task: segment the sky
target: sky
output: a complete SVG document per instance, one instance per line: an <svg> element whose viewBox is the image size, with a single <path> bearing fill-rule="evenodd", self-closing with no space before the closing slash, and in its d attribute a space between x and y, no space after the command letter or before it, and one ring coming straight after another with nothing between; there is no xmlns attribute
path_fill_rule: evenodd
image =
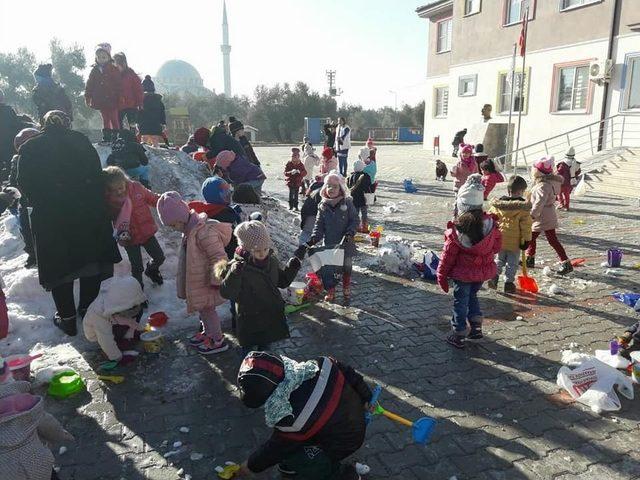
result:
<svg viewBox="0 0 640 480"><path fill-rule="evenodd" d="M303 81L318 91L327 92L326 70L337 70L336 85L344 91L337 102L360 104L366 107L396 106L406 103L412 105L424 99L427 53L427 22L416 15L415 10L422 0L227 0L230 33L232 93L251 95L256 85ZM132 68L139 74L155 74L163 62L172 59L182 59L194 65L203 77L205 86L223 92L222 59L220 49L222 38L222 0L189 0L148 2L115 0L100 2L92 0L33 0L26 4L19 0L0 0L0 52L11 53L24 46L35 53L39 61L48 61L48 43L54 36L67 45L77 43L84 46L88 61L93 61L95 44L110 42L114 52L124 51Z"/></svg>

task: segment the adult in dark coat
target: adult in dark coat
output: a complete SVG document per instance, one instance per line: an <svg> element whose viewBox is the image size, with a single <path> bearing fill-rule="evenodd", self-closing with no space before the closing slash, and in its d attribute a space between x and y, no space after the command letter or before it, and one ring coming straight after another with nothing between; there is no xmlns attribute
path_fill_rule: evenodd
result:
<svg viewBox="0 0 640 480"><path fill-rule="evenodd" d="M57 310L53 323L69 335L76 335L76 313L83 314L97 296L102 280L113 275L113 265L122 259L112 233L112 227L106 211L100 159L88 138L79 132L69 129L71 119L62 111L51 111L45 115L42 134L29 140L21 147L18 167L17 182L22 193L26 195L32 208L31 218L33 235L35 242L40 284L52 294ZM75 279L80 279L80 299L77 311L73 293L73 287Z"/></svg>
<svg viewBox="0 0 640 480"><path fill-rule="evenodd" d="M155 93L155 86L151 78L147 75L142 83L144 94L143 105L142 109L139 113L139 131L142 136L153 136L155 137L162 136L166 122L165 107L162 101L162 95ZM151 142L156 146L156 142Z"/></svg>
<svg viewBox="0 0 640 480"><path fill-rule="evenodd" d="M336 135L336 125L332 123L324 124L323 130L325 135L325 139L324 146L327 147L334 148L335 141Z"/></svg>
<svg viewBox="0 0 640 480"><path fill-rule="evenodd" d="M242 122L238 120L234 117L229 117L229 131L232 136L240 143L244 150L245 155L250 162L256 165L260 166L260 163L251 144L249 140L245 134L244 126Z"/></svg>
<svg viewBox="0 0 640 480"><path fill-rule="evenodd" d="M12 107L4 103L4 93L0 89L0 183L6 182L9 177L11 166L11 161L15 152L14 147L14 140L19 131L25 128L24 122L17 115Z"/></svg>
<svg viewBox="0 0 640 480"><path fill-rule="evenodd" d="M42 123L44 116L48 111L55 110L60 110L66 113L73 122L72 108L72 104L63 87L52 79L52 64L44 64L39 66L33 74L36 82L36 85L32 91L32 99L38 111L40 123Z"/></svg>
<svg viewBox="0 0 640 480"><path fill-rule="evenodd" d="M214 127L207 144L208 151L206 156L210 159L215 157L222 151L227 150L235 152L236 156L247 158L246 153L240 142L227 133L225 126L217 125L219 126Z"/></svg>

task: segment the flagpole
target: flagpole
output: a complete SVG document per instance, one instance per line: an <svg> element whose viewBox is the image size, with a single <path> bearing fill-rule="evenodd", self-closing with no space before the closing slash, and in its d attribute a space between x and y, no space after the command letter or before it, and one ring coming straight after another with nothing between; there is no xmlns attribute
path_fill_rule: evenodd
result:
<svg viewBox="0 0 640 480"><path fill-rule="evenodd" d="M507 166L506 162L511 160L511 151L513 147L513 133L511 125L512 124L513 104L513 100L515 81L516 56L517 52L517 43L514 43L513 52L510 83L511 83L510 100L510 104L508 120L508 126L506 135L505 144L506 149L505 153L509 157L505 156L505 163L504 167L508 167Z"/></svg>
<svg viewBox="0 0 640 480"><path fill-rule="evenodd" d="M528 26L529 8L527 7L523 21L525 26L524 31L524 48L522 54L523 59L522 64L522 79L520 87L520 97L521 101L519 105L517 134L516 139L516 154L514 168L514 172L517 171L519 151L518 152L519 147L521 127L522 113L524 107L525 95L526 69L526 52L527 48Z"/></svg>

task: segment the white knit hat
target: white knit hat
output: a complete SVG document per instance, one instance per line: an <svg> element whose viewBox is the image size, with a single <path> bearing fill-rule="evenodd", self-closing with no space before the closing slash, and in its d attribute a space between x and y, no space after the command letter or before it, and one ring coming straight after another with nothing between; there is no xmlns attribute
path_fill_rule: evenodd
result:
<svg viewBox="0 0 640 480"><path fill-rule="evenodd" d="M482 210L484 199L484 187L481 182L482 178L480 174L472 174L467 179L464 185L461 186L458 192L456 202L459 216L460 215L472 210Z"/></svg>
<svg viewBox="0 0 640 480"><path fill-rule="evenodd" d="M234 233L238 240L239 245L249 252L268 249L273 245L268 231L265 225L261 222L257 220L241 222L235 229Z"/></svg>
<svg viewBox="0 0 640 480"><path fill-rule="evenodd" d="M361 172L364 170L365 166L365 164L363 160L358 160L354 162L354 166L353 167L355 172Z"/></svg>

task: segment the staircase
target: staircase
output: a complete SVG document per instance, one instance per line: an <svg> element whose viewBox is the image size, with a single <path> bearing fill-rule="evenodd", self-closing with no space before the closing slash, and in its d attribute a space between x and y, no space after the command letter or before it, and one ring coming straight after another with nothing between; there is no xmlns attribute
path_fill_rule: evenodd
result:
<svg viewBox="0 0 640 480"><path fill-rule="evenodd" d="M603 152L599 155L600 164L596 166L598 162L590 162L591 167L585 170L583 167L583 172L587 173L585 180L587 184L588 190L607 195L634 198L640 198L640 148L621 148L608 152Z"/></svg>

